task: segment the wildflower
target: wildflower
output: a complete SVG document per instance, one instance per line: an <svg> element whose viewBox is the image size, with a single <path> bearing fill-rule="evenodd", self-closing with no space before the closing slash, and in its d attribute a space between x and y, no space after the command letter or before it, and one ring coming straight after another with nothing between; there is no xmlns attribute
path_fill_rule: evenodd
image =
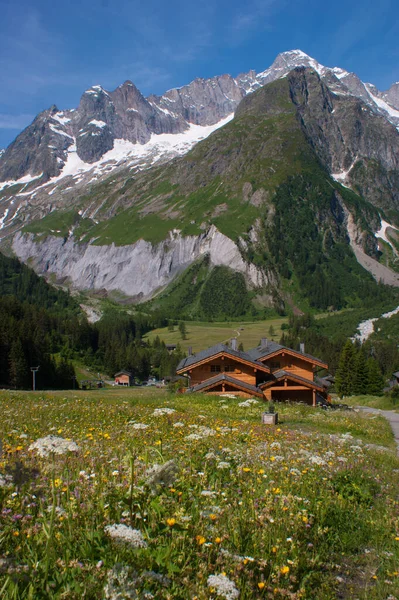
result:
<svg viewBox="0 0 399 600"><path fill-rule="evenodd" d="M286 566L284 566L280 569L280 573L283 575L285 575L289 573L290 569L289 567L285 565Z"/></svg>
<svg viewBox="0 0 399 600"><path fill-rule="evenodd" d="M206 538L205 537L201 535L197 535L196 538L195 538L198 544L198 545L202 545L206 542Z"/></svg>
<svg viewBox="0 0 399 600"><path fill-rule="evenodd" d="M201 496L208 497L212 497L216 496L216 492L211 490L202 490L201 492Z"/></svg>
<svg viewBox="0 0 399 600"><path fill-rule="evenodd" d="M239 403L238 406L248 408L246 407L251 407L251 406L259 403L260 402L254 399L251 398L247 400Z"/></svg>
<svg viewBox="0 0 399 600"><path fill-rule="evenodd" d="M40 438L33 443L29 446L29 450L37 450L38 454L42 457L46 457L52 454L62 455L68 452L79 452L79 447L75 442L59 437L51 435L41 438Z"/></svg>
<svg viewBox="0 0 399 600"><path fill-rule="evenodd" d="M217 469L223 469L228 468L230 467L230 463L224 461L220 461L216 466Z"/></svg>
<svg viewBox="0 0 399 600"><path fill-rule="evenodd" d="M234 600L239 597L240 594L234 583L228 579L226 575L222 574L220 575L210 575L207 581L208 587L212 588L216 591L217 595L221 596L227 600Z"/></svg>
<svg viewBox="0 0 399 600"><path fill-rule="evenodd" d="M319 456L317 455L313 455L311 456L310 456L309 460L312 464L316 464L320 466L325 465L326 465L326 461Z"/></svg>
<svg viewBox="0 0 399 600"><path fill-rule="evenodd" d="M185 425L185 424L181 422L177 422L173 424L173 427L178 428L184 427Z"/></svg>
<svg viewBox="0 0 399 600"><path fill-rule="evenodd" d="M133 425L132 423L132 428L136 430L143 430L148 428L149 426L149 425L142 423L134 423Z"/></svg>
<svg viewBox="0 0 399 600"><path fill-rule="evenodd" d="M259 589L261 590L264 589L265 585L265 583L263 582L258 582L258 584L257 584Z"/></svg>
<svg viewBox="0 0 399 600"><path fill-rule="evenodd" d="M176 520L173 518L168 518L166 521L166 522L169 527L173 527L176 523Z"/></svg>
<svg viewBox="0 0 399 600"><path fill-rule="evenodd" d="M116 524L112 525L105 526L105 531L110 537L116 541L120 542L124 542L130 545L135 548L146 548L147 544L143 538L141 531L134 529L123 524Z"/></svg>
<svg viewBox="0 0 399 600"><path fill-rule="evenodd" d="M243 470L243 472L249 472L252 470L248 467L244 467Z"/></svg>
<svg viewBox="0 0 399 600"><path fill-rule="evenodd" d="M171 408L165 407L161 408L154 409L153 416L159 416L168 415L172 414L176 412L176 410Z"/></svg>
<svg viewBox="0 0 399 600"><path fill-rule="evenodd" d="M174 482L177 476L179 469L176 463L172 460L171 460L162 465L155 464L147 471L146 476L146 483L150 488L153 494L156 494L159 490L160 487L167 487L171 486Z"/></svg>

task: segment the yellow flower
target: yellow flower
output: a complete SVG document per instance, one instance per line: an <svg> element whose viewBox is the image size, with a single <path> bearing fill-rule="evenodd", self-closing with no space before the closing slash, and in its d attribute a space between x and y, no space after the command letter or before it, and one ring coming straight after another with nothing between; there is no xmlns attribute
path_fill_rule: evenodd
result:
<svg viewBox="0 0 399 600"><path fill-rule="evenodd" d="M290 569L288 566L284 566L280 569L280 573L283 575L285 575L289 573Z"/></svg>
<svg viewBox="0 0 399 600"><path fill-rule="evenodd" d="M197 540L198 545L202 545L206 542L206 538L205 537L201 535L197 535L196 538L196 542Z"/></svg>
<svg viewBox="0 0 399 600"><path fill-rule="evenodd" d="M215 514L210 514L209 517L212 521L215 521L217 519L217 515Z"/></svg>
<svg viewBox="0 0 399 600"><path fill-rule="evenodd" d="M252 470L250 468L246 467L244 467L243 470L245 472L249 472Z"/></svg>
<svg viewBox="0 0 399 600"><path fill-rule="evenodd" d="M265 585L265 583L263 582L258 582L258 584L257 584L259 589L261 590L264 589Z"/></svg>
<svg viewBox="0 0 399 600"><path fill-rule="evenodd" d="M259 469L258 472L258 474L264 474L265 473L264 469Z"/></svg>
<svg viewBox="0 0 399 600"><path fill-rule="evenodd" d="M214 543L220 544L222 540L221 539L220 537L216 537L214 541L216 542Z"/></svg>
<svg viewBox="0 0 399 600"><path fill-rule="evenodd" d="M272 547L272 553L276 553L277 551L277 547L273 546L275 547Z"/></svg>
<svg viewBox="0 0 399 600"><path fill-rule="evenodd" d="M175 525L176 521L174 518L168 518L166 521L168 526L171 527L173 527Z"/></svg>
<svg viewBox="0 0 399 600"><path fill-rule="evenodd" d="M62 484L62 480L58 478L57 477L54 481L54 486L56 487L60 487Z"/></svg>
<svg viewBox="0 0 399 600"><path fill-rule="evenodd" d="M155 445L161 445L162 443L162 441L161 440L157 440L155 443Z"/></svg>

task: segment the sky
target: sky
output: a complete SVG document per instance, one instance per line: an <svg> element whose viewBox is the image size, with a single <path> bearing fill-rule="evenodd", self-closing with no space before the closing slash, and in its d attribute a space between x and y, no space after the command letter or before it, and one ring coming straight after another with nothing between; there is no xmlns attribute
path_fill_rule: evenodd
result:
<svg viewBox="0 0 399 600"><path fill-rule="evenodd" d="M259 72L270 66L278 53L299 48L326 66L337 66L356 73L363 81L371 82L383 91L399 79L399 20L397 16L397 0L337 0L327 3L317 0L206 0L200 2L169 0L70 0L56 3L52 0L0 0L0 148L5 148L38 113L54 104L60 109L76 108L83 92L92 85L99 84L111 91L127 79L133 81L144 95L161 94L168 89L186 84L198 77L205 78L228 73L234 76L252 69Z"/></svg>

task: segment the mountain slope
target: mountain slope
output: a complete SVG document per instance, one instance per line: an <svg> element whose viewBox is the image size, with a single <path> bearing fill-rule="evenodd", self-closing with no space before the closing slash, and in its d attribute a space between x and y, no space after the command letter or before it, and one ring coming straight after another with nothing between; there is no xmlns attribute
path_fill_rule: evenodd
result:
<svg viewBox="0 0 399 600"><path fill-rule="evenodd" d="M376 207L332 178L328 171L352 157L353 132L357 131L358 151L376 158L382 143L380 166L395 164L395 153L399 143L396 129L384 121L380 140L373 139L381 117L368 110L360 99L333 94L314 69L297 68L286 77L266 85L243 99L233 120L194 147L188 154L165 165L131 175L125 170L94 186L86 196L73 198L68 211L53 211L48 218L26 226L25 233L14 238L13 249L24 261L31 260L37 270L68 278L73 286L83 289L120 290L137 300L149 298L197 260L209 255L208 269L224 266L244 274L255 301L281 309L294 300L302 305L321 309L373 302L380 292L370 275L358 264L349 244L348 223L350 218L352 238L361 249L377 259L379 255L373 232L379 228L380 217ZM185 311L189 316L204 315L204 304L200 310L196 302ZM85 218L85 206L97 206L95 220ZM390 181L393 189L388 206L396 207L394 182Z"/></svg>

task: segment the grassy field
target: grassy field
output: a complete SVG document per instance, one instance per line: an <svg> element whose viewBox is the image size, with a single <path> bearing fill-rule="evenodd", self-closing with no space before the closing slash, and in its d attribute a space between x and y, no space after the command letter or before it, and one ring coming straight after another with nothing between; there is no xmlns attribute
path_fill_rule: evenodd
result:
<svg viewBox="0 0 399 600"><path fill-rule="evenodd" d="M313 599L355 598L366 600L393 598L399 595L399 528L397 496L399 463L391 430L384 418L347 411L326 412L301 405L279 405L281 423L276 428L261 425L262 404L229 397L178 396L154 389L114 390L47 393L0 392L2 455L0 459L0 598L5 599L112 599L139 598L203 600L268 598Z"/></svg>
<svg viewBox="0 0 399 600"><path fill-rule="evenodd" d="M187 339L183 340L177 326L174 327L174 331L169 331L167 327L156 329L147 334L145 338L152 340L158 335L166 344L172 344L179 343L186 352L190 345L195 353L220 342L227 342L233 337L237 337L238 344L242 343L245 350L255 347L259 344L260 338L265 337L278 342L282 335L281 325L288 322L288 317L282 317L261 321L249 322L245 321L239 322L220 322L210 323L185 321L187 333L186 338ZM272 326L273 334L269 333Z"/></svg>

